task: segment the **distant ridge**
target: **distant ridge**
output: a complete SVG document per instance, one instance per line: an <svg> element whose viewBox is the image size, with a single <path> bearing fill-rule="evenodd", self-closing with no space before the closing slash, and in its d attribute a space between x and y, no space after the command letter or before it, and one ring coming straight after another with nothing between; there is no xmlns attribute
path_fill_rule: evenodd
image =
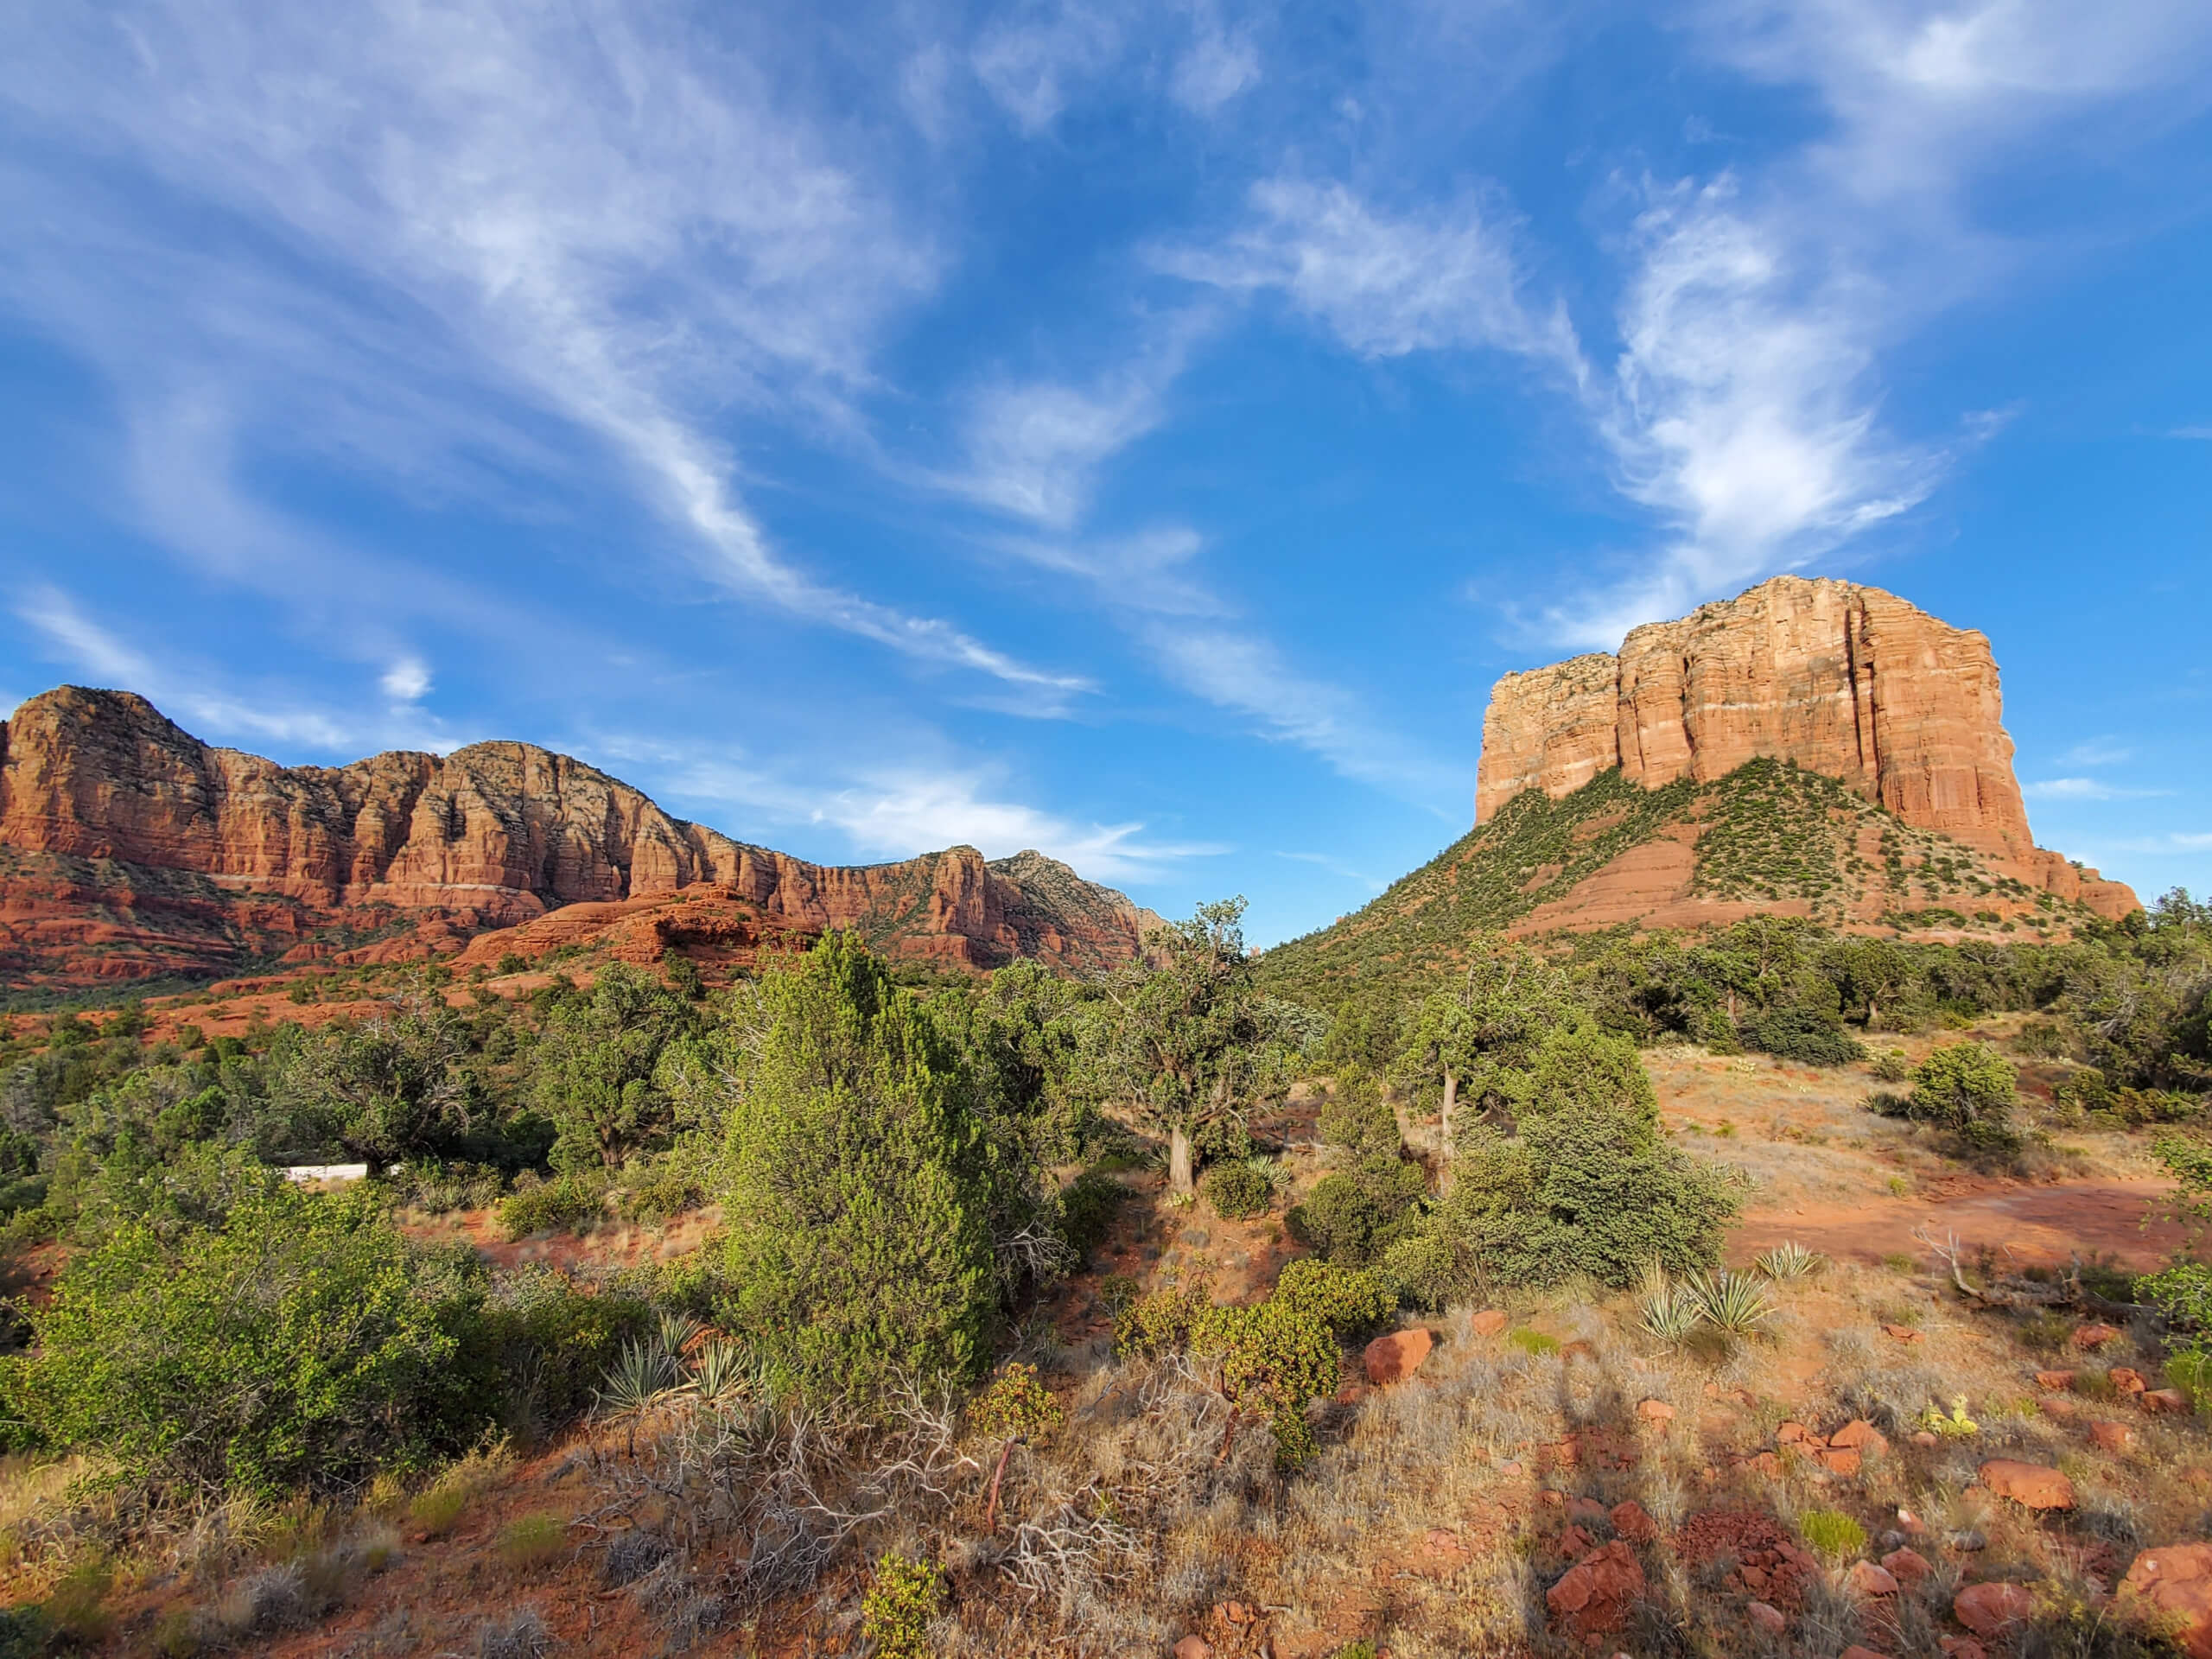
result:
<svg viewBox="0 0 2212 1659"><path fill-rule="evenodd" d="M130 692L63 687L27 701L0 728L0 982L16 988L231 973L284 963L448 954L484 931L531 924L570 906L657 911L683 894L694 946L741 961L765 943L852 926L887 953L980 969L1028 956L1068 969L1096 970L1134 959L1156 917L1036 851L988 863L971 847L868 867L817 866L671 817L641 792L575 759L518 741L477 743L446 756L391 751L341 767L294 767L200 742ZM688 949L680 926L658 948Z"/></svg>

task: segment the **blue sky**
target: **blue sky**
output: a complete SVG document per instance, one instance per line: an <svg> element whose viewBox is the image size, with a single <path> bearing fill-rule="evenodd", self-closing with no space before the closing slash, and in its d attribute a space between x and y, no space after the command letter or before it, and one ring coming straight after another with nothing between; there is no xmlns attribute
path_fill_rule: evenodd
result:
<svg viewBox="0 0 2212 1659"><path fill-rule="evenodd" d="M1034 844L1166 911L1242 890L1265 942L1350 911L1465 830L1488 684L1787 569L1867 580L1993 639L2038 838L2152 892L2212 886L2212 12L2200 0L1305 5L739 6L498 0L302 6L124 3L13 9L0 28L0 709L60 680L133 686L200 735L302 763L512 735L575 753L724 831L830 862L888 858L969 840L995 856Z"/></svg>

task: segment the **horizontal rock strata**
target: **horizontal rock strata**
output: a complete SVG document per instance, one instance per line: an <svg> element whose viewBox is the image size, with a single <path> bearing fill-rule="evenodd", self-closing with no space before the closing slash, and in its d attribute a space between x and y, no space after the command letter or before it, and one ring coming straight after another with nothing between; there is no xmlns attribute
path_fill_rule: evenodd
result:
<svg viewBox="0 0 2212 1659"><path fill-rule="evenodd" d="M0 733L0 960L27 978L75 942L116 947L63 976L101 977L226 966L296 937L336 929L346 937L391 929L394 917L438 916L458 937L529 921L566 906L613 904L710 884L779 932L855 926L911 952L982 966L1027 955L1089 968L1131 960L1154 917L1034 851L990 864L969 847L896 862L861 867L818 866L671 817L640 791L575 759L520 742L481 742L446 755L392 751L340 767L292 766L200 742L133 693L63 688L24 702Z"/></svg>
<svg viewBox="0 0 2212 1659"><path fill-rule="evenodd" d="M2003 728L1999 673L1985 635L1954 627L1878 589L1829 579L1781 576L1677 620L1646 625L1630 632L1618 655L1589 654L1499 680L1484 716L1475 822L1486 823L1515 796L1536 788L1558 799L1611 769L1649 789L1684 778L1711 782L1760 757L1785 760L1840 779L1906 823L1940 832L1992 856L2033 887L2114 915L2135 907L2134 894L2035 846L2012 765L2013 744Z"/></svg>

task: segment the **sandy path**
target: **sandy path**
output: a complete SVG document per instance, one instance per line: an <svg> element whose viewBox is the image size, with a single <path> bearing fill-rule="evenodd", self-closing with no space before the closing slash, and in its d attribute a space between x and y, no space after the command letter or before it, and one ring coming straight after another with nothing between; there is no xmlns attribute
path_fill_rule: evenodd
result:
<svg viewBox="0 0 2212 1659"><path fill-rule="evenodd" d="M2164 1180L2104 1178L2041 1185L1989 1182L1945 1196L1872 1197L1851 1204L1748 1211L1729 1242L1729 1256L1738 1262L1783 1239L1795 1239L1837 1259L1876 1262L1891 1254L1927 1255L1912 1237L1915 1228L1929 1224L1937 1236L1954 1230L1965 1245L2010 1251L2022 1264L2064 1264L2074 1253L2106 1255L2138 1270L2157 1268L2183 1242L2184 1229L2164 1217L2144 1224L2172 1188Z"/></svg>

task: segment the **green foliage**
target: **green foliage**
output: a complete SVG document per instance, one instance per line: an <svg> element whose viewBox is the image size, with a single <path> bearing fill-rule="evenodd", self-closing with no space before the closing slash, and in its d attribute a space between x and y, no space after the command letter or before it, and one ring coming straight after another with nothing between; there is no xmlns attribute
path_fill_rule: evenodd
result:
<svg viewBox="0 0 2212 1659"><path fill-rule="evenodd" d="M1115 1007L1104 1058L1107 1073L1154 1128L1171 1140L1171 1182L1179 1192L1192 1189L1192 1140L1205 1127L1242 1118L1247 1109L1287 1077L1290 1057L1300 1046L1300 1033L1283 1017L1287 1011L1261 998L1240 931L1245 900L1238 899L1199 906L1191 919L1160 929L1147 938L1159 960L1134 965L1118 976L1110 991Z"/></svg>
<svg viewBox="0 0 2212 1659"><path fill-rule="evenodd" d="M1166 1287L1125 1307L1116 1323L1116 1351L1124 1355L1152 1355L1184 1349L1210 1367L1217 1387L1233 1408L1232 1433L1236 1422L1266 1422L1275 1437L1278 1463L1287 1468L1301 1465L1315 1447L1303 1413L1313 1397L1335 1389L1339 1363L1338 1329L1358 1329L1394 1300L1378 1276L1338 1274L1316 1263L1295 1275L1288 1269L1270 1298L1254 1307L1215 1306L1200 1286Z"/></svg>
<svg viewBox="0 0 2212 1659"><path fill-rule="evenodd" d="M328 1198L275 1189L237 1206L220 1231L192 1230L170 1242L143 1224L127 1224L68 1266L48 1306L32 1313L37 1346L5 1374L7 1403L54 1449L97 1451L114 1459L126 1476L166 1490L272 1492L357 1479L385 1465L424 1457L459 1430L469 1405L453 1364L481 1300L481 1287L450 1262L425 1255L394 1231L367 1192Z"/></svg>
<svg viewBox="0 0 2212 1659"><path fill-rule="evenodd" d="M1802 1007L1786 1007L1766 1011L1741 1022L1738 1030L1745 1047L1809 1065L1834 1066L1853 1063L1866 1058L1866 1049L1835 1021Z"/></svg>
<svg viewBox="0 0 2212 1659"><path fill-rule="evenodd" d="M1254 1167L1249 1160L1219 1163L1208 1168L1199 1188L1219 1217L1234 1219L1265 1214L1273 1201L1274 1182L1264 1170Z"/></svg>
<svg viewBox="0 0 2212 1659"><path fill-rule="evenodd" d="M918 1001L898 988L856 938L833 932L805 956L763 976L757 1059L729 1118L724 1211L733 1319L779 1368L808 1390L862 1398L879 1395L899 1377L972 1376L983 1357L995 1298L989 1230L993 1179L970 1079Z"/></svg>
<svg viewBox="0 0 2212 1659"><path fill-rule="evenodd" d="M605 1216L608 1182L590 1172L564 1174L550 1180L539 1179L527 1171L511 1193L498 1203L498 1218L504 1236L516 1242L542 1232L565 1230L580 1232Z"/></svg>
<svg viewBox="0 0 2212 1659"><path fill-rule="evenodd" d="M1281 1272L1271 1296L1318 1321L1341 1339L1347 1339L1379 1327L1395 1313L1398 1299L1385 1274L1375 1269L1351 1270L1306 1258L1288 1262Z"/></svg>
<svg viewBox="0 0 2212 1659"><path fill-rule="evenodd" d="M623 1343L640 1336L650 1324L650 1309L641 1298L615 1291L588 1293L553 1269L533 1266L497 1277L488 1287L478 1316L465 1327L454 1369L465 1383L468 1397L496 1410L505 1429L520 1438L532 1440L582 1415L591 1403L591 1384Z"/></svg>
<svg viewBox="0 0 2212 1659"><path fill-rule="evenodd" d="M1065 1417L1061 1408L1042 1384L1035 1365L1010 1361L968 1406L969 1421L976 1432L991 1440L1029 1441L1058 1427Z"/></svg>
<svg viewBox="0 0 2212 1659"><path fill-rule="evenodd" d="M1540 1287L1581 1274L1611 1286L1630 1285L1652 1261L1674 1272L1694 1269L1714 1261L1733 1205L1718 1177L1664 1143L1651 1084L1629 1042L1586 1027L1564 1026L1547 1036L1536 1056L1516 1135L1483 1127L1471 1134L1455 1166L1454 1185L1425 1224L1432 1237L1422 1251L1392 1252L1389 1262L1424 1300L1442 1300L1488 1283Z"/></svg>
<svg viewBox="0 0 2212 1659"><path fill-rule="evenodd" d="M927 1629L943 1604L945 1588L943 1571L935 1565L893 1553L887 1553L876 1561L872 1582L862 1603L862 1631L880 1659L932 1659Z"/></svg>
<svg viewBox="0 0 2212 1659"><path fill-rule="evenodd" d="M1128 1189L1104 1172L1094 1169L1083 1171L1060 1192L1061 1234L1077 1262L1085 1262L1105 1237L1119 1205L1128 1197Z"/></svg>
<svg viewBox="0 0 2212 1659"><path fill-rule="evenodd" d="M1798 1530L1810 1548L1833 1560L1840 1560L1859 1554L1866 1548L1866 1535L1862 1525L1853 1517L1840 1511L1816 1509L1805 1511L1798 1518Z"/></svg>
<svg viewBox="0 0 2212 1659"><path fill-rule="evenodd" d="M547 1018L535 1052L533 1088L537 1103L558 1130L553 1162L563 1168L617 1167L632 1154L664 1142L676 1128L673 1104L658 1074L664 1050L693 1023L690 1000L639 969L617 963L601 969L588 994L563 1000Z"/></svg>
<svg viewBox="0 0 2212 1659"><path fill-rule="evenodd" d="M1913 1075L1910 1064L1903 1050L1889 1049L1882 1052L1872 1063L1872 1074L1879 1081L1893 1084L1907 1081Z"/></svg>
<svg viewBox="0 0 2212 1659"><path fill-rule="evenodd" d="M1216 1307L1194 1330L1191 1344L1192 1356L1217 1366L1220 1389L1237 1419L1266 1421L1275 1437L1277 1465L1287 1469L1303 1465L1317 1448L1304 1411L1313 1399L1336 1388L1341 1358L1335 1336L1321 1320L1287 1300L1272 1296L1254 1308Z"/></svg>
<svg viewBox="0 0 2212 1659"><path fill-rule="evenodd" d="M2012 1065L1983 1043L1967 1042L1936 1048L1915 1070L1910 1103L1911 1116L1955 1132L1974 1146L1993 1147L2014 1144L2009 1119L2017 1092L2017 1076Z"/></svg>
<svg viewBox="0 0 2212 1659"><path fill-rule="evenodd" d="M1322 1139L1349 1154L1349 1166L1324 1177L1287 1217L1292 1234L1324 1258L1352 1268L1378 1261L1416 1224L1427 1183L1420 1165L1405 1157L1395 1117L1373 1078L1362 1075L1346 1079L1323 1106L1318 1126Z"/></svg>
<svg viewBox="0 0 2212 1659"><path fill-rule="evenodd" d="M399 1001L392 1011L357 1026L338 1022L302 1038L281 1067L276 1090L311 1137L335 1141L351 1157L377 1167L446 1150L456 1144L484 1108L478 1081L467 1067L468 1033L457 1014L433 997Z"/></svg>
<svg viewBox="0 0 2212 1659"><path fill-rule="evenodd" d="M1409 1160L1395 1158L1364 1160L1352 1169L1323 1177L1287 1217L1292 1235L1328 1261L1351 1268L1381 1260L1420 1223L1425 1182L1421 1166Z"/></svg>
<svg viewBox="0 0 2212 1659"><path fill-rule="evenodd" d="M1521 1327L1510 1332L1505 1339L1508 1344L1533 1357L1558 1354L1561 1347L1556 1338L1527 1327Z"/></svg>

